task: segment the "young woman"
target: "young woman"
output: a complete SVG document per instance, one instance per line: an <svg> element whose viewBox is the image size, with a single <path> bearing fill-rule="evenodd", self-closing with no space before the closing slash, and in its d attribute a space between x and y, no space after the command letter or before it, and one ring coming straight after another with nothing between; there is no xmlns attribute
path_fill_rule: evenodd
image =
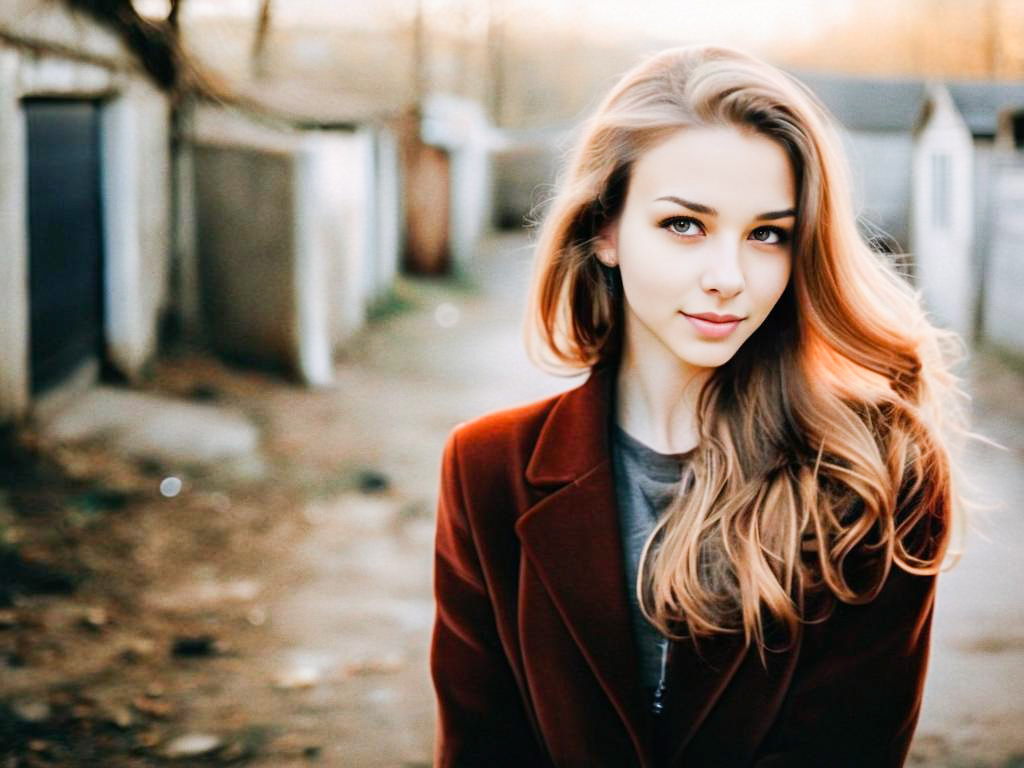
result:
<svg viewBox="0 0 1024 768"><path fill-rule="evenodd" d="M779 70L733 49L705 46L667 50L631 70L607 96L582 134L541 231L527 325L538 364L591 372L585 383L561 395L460 423L448 437L442 461L434 582L437 606L430 660L439 709L436 766L859 766L902 766L917 721L927 663L936 578L960 509L952 477L951 451L963 428L961 393L950 369L958 338L929 324L913 289L858 233L841 146L827 111L805 87Z"/></svg>

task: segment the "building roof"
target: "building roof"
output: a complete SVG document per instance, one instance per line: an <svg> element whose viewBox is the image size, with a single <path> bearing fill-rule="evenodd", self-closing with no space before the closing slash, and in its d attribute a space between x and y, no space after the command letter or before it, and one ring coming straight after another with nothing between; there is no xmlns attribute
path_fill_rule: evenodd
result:
<svg viewBox="0 0 1024 768"><path fill-rule="evenodd" d="M995 135L998 115L1004 109L1024 109L1024 83L985 83L949 82L947 86L957 106L973 135Z"/></svg>
<svg viewBox="0 0 1024 768"><path fill-rule="evenodd" d="M867 77L810 72L790 71L808 86L848 130L912 132L927 97L926 80L922 78ZM995 136L999 112L1007 108L1024 108L1024 82L1001 82L951 80L944 81L970 130L976 136Z"/></svg>

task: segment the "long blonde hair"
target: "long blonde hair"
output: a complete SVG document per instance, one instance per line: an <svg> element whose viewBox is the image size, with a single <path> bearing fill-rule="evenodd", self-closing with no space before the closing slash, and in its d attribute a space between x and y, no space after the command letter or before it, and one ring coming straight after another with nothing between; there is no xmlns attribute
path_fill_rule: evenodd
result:
<svg viewBox="0 0 1024 768"><path fill-rule="evenodd" d="M743 52L720 46L687 46L657 53L626 74L604 99L577 142L538 235L535 276L526 317L527 348L537 365L560 372L613 364L623 344L623 295L617 271L599 264L594 248L598 232L621 213L633 162L649 149L686 126L735 125L778 141L791 161L798 194L791 281L773 311L730 361L714 371L697 401L700 438L687 479L647 540L636 587L644 614L665 634L677 638L680 625L693 637L742 630L747 644L756 639L763 660L768 619L791 631L808 615L808 595L819 592L849 603L872 600L894 564L910 573L935 574L950 553L950 534L964 523L951 458L966 432L966 405L954 368L965 352L958 335L930 324L919 296L889 257L875 252L858 231L845 156L833 118L809 89L786 73ZM875 582L859 590L845 571L859 558L877 564Z"/></svg>

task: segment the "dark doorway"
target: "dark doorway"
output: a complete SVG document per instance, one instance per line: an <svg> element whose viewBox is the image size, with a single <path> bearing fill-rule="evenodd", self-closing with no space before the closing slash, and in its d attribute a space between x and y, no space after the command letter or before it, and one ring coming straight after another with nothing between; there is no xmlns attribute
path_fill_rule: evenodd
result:
<svg viewBox="0 0 1024 768"><path fill-rule="evenodd" d="M27 168L28 206L31 393L35 395L52 388L90 358L103 362L103 250L100 188L99 105L96 101L33 99L23 101L27 129L28 159Z"/></svg>
<svg viewBox="0 0 1024 768"><path fill-rule="evenodd" d="M412 148L407 173L406 203L407 207L407 233L405 263L409 271L418 274L440 274L450 271L450 192L451 164L449 154L442 148L420 144Z"/></svg>
<svg viewBox="0 0 1024 768"><path fill-rule="evenodd" d="M1014 149L1019 150L1024 149L1024 110L1016 110L1010 116Z"/></svg>

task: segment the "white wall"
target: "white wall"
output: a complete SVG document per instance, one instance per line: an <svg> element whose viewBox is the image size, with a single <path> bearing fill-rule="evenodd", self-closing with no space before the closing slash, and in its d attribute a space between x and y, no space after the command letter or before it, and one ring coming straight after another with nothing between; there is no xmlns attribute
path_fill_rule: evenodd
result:
<svg viewBox="0 0 1024 768"><path fill-rule="evenodd" d="M310 186L304 197L306 204L300 208L302 224L310 229L310 245L317 249L326 269L332 349L342 347L364 324L373 272L374 202L373 152L372 135L368 132L308 131L305 135L302 150L310 169L306 181Z"/></svg>
<svg viewBox="0 0 1024 768"><path fill-rule="evenodd" d="M303 137L302 144L295 156L299 170L295 177L294 202L295 208L297 304L304 379L310 385L325 385L333 382L333 350L340 334L345 334L361 325L363 316L362 291L363 253L347 241L350 204L347 186L343 180L350 148L348 143L331 135L311 134Z"/></svg>
<svg viewBox="0 0 1024 768"><path fill-rule="evenodd" d="M404 229L404 212L402 208L402 185L398 143L392 131L384 126L377 126L373 133L373 176L375 180L376 195L373 204L373 219L376 223L369 247L371 269L367 270L367 301L370 306L386 298L390 295L398 270L402 245L400 234Z"/></svg>
<svg viewBox="0 0 1024 768"><path fill-rule="evenodd" d="M0 358L0 422L5 422L22 413L29 404L28 291L28 274L26 212L26 169L24 121L20 113L17 75L20 58L16 52L0 49L0 241L4 254L0 261L0 349L4 350Z"/></svg>
<svg viewBox="0 0 1024 768"><path fill-rule="evenodd" d="M1000 154L994 158L992 173L993 180L989 261L986 270L983 311L984 333L988 340L1024 358L1024 157L1020 154Z"/></svg>
<svg viewBox="0 0 1024 768"><path fill-rule="evenodd" d="M933 90L935 108L928 122L918 134L913 154L913 188L911 212L911 252L914 258L915 280L935 321L970 338L973 325L973 302L977 287L973 284L972 249L974 208L973 191L973 147L971 135L944 87Z"/></svg>
<svg viewBox="0 0 1024 768"><path fill-rule="evenodd" d="M130 378L136 378L157 349L160 314L165 309L171 248L171 165L169 139L169 106L161 93L142 81L132 80L125 83L116 96L104 105L101 112L101 174L105 251L105 333L111 362Z"/></svg>

